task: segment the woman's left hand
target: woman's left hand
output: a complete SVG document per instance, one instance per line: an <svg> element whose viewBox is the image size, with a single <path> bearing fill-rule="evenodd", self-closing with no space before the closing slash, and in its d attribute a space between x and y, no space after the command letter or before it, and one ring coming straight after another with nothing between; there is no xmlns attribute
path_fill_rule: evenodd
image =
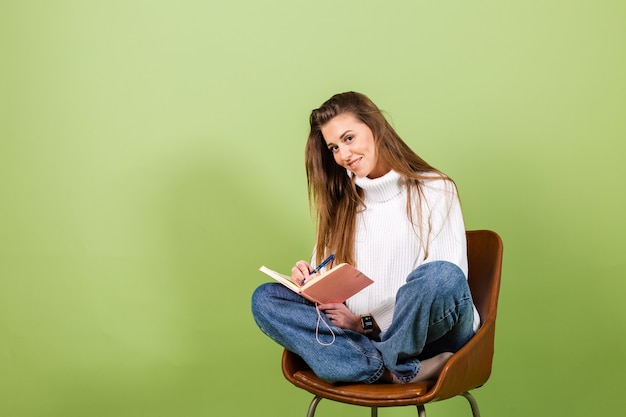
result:
<svg viewBox="0 0 626 417"><path fill-rule="evenodd" d="M333 325L348 330L358 331L360 324L360 317L354 314L347 308L345 304L339 303L330 303L326 304L320 304L319 309L324 312Z"/></svg>

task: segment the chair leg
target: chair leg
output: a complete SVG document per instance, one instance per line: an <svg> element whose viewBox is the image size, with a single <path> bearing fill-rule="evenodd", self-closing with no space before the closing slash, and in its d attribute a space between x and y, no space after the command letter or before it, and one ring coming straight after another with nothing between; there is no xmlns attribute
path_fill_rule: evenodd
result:
<svg viewBox="0 0 626 417"><path fill-rule="evenodd" d="M472 411L473 417L480 417L480 414L477 402L473 396L468 392L464 392L459 394L466 398L470 405ZM308 409L307 417L314 417L317 405L324 398L320 396L315 396L311 402ZM424 405L420 404L417 405L418 417L426 417L426 413ZM377 407L371 407L371 417L378 417Z"/></svg>
<svg viewBox="0 0 626 417"><path fill-rule="evenodd" d="M319 403L323 398L324 397L319 396L315 396L311 402L308 409L307 416L308 417L313 417L315 413L316 409L316 408Z"/></svg>
<svg viewBox="0 0 626 417"><path fill-rule="evenodd" d="M470 404L473 416L474 417L480 417L480 414L477 402L473 396L468 392L464 392L460 394L467 399Z"/></svg>

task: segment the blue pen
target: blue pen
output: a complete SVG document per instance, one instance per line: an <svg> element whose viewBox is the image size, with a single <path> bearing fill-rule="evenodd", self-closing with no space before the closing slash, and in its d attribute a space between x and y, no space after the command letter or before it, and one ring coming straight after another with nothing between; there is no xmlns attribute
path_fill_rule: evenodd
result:
<svg viewBox="0 0 626 417"><path fill-rule="evenodd" d="M312 271L311 270L310 275L314 274L320 271L321 269L335 258L335 254L332 254L327 258L319 265ZM306 278L302 281L301 285L305 284Z"/></svg>

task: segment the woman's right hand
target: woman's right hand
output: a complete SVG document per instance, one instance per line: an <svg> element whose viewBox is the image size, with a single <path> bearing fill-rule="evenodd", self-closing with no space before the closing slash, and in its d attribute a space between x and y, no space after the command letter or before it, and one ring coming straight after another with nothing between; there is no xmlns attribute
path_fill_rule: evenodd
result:
<svg viewBox="0 0 626 417"><path fill-rule="evenodd" d="M303 260L297 261L291 272L291 280L298 285L303 285L307 281L311 274L310 272L312 269L309 263Z"/></svg>

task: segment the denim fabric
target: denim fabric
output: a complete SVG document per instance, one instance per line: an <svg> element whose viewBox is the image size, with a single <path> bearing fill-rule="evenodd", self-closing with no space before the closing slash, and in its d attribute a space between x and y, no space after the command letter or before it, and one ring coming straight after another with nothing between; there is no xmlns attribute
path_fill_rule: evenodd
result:
<svg viewBox="0 0 626 417"><path fill-rule="evenodd" d="M449 262L435 261L420 266L411 273L396 295L396 305L392 324L381 336L381 341L373 341L360 333L335 327L322 311L320 324L315 305L277 283L262 284L252 295L252 313L257 324L262 331L279 344L302 357L319 378L332 382L359 382L372 383L378 380L386 367L402 381L408 381L415 377L421 368L420 361L442 352L455 352L473 336L473 305L467 282L461 268Z"/></svg>

